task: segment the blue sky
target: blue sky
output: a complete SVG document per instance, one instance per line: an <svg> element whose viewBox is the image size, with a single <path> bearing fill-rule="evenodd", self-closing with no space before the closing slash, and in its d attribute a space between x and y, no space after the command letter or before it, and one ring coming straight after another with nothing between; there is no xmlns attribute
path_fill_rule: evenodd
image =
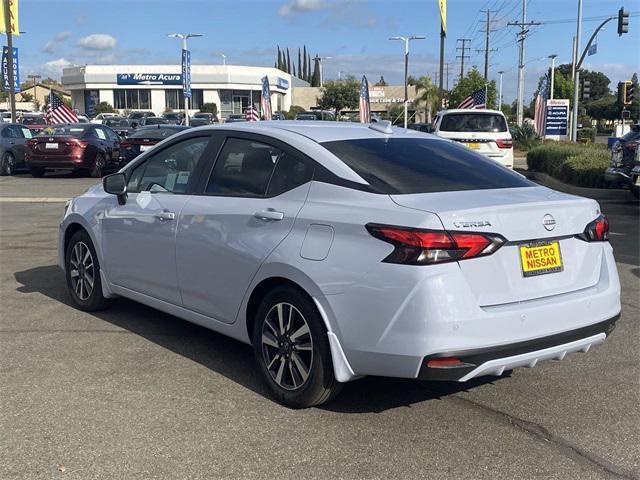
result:
<svg viewBox="0 0 640 480"><path fill-rule="evenodd" d="M190 41L193 63L222 63L221 51L229 64L272 66L276 55L276 44L292 48L292 56L305 43L311 53L334 57L324 63L324 78L336 78L338 71L359 76L365 74L374 83L382 74L389 83L401 84L403 72L402 44L388 40L388 36L413 34L426 35L426 40L411 42L410 75L434 74L438 67L439 43L439 20L437 0L265 0L261 1L187 0L55 0L20 0L20 29L27 32L14 41L20 49L21 76L37 73L59 77L62 66L70 64L163 64L179 62L179 42L165 36L174 31L202 33L206 36ZM471 38L471 57L464 66L477 65L482 72L483 56L475 50L484 48L482 9L495 10L491 47L499 49L490 57L490 78L497 78L497 71L504 70L504 96L506 102L515 98L518 50L515 40L516 29L505 24L520 18L522 0L449 0L446 60L449 64L451 86L460 69L455 50L457 38ZM598 36L598 53L585 61L585 67L603 71L612 79L612 86L640 70L640 16L630 18L630 33L618 38L615 21L610 22ZM575 20L533 27L526 45L526 95L529 99L536 88L538 76L548 67L547 56L554 52L563 63L571 60L571 42L576 29ZM527 20L552 21L572 19L576 16L577 0L527 0ZM622 3L631 13L640 13L640 0L584 0L584 19L616 14ZM583 43L598 24L599 20L583 22Z"/></svg>

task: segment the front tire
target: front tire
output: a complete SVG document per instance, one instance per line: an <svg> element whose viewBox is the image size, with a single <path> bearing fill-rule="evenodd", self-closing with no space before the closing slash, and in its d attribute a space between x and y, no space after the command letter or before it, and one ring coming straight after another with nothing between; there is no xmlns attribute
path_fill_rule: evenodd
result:
<svg viewBox="0 0 640 480"><path fill-rule="evenodd" d="M93 244L86 230L77 230L70 239L65 252L65 271L68 290L75 306L79 309L85 311L95 311L103 309L107 303L102 292L99 261Z"/></svg>
<svg viewBox="0 0 640 480"><path fill-rule="evenodd" d="M300 290L290 287L278 287L267 294L261 303L256 313L253 335L254 354L260 370L274 396L280 403L293 408L305 408L322 404L336 395L341 388L334 376L326 328L313 302Z"/></svg>
<svg viewBox="0 0 640 480"><path fill-rule="evenodd" d="M13 175L13 171L15 160L11 152L6 152L0 161L0 176L9 176Z"/></svg>
<svg viewBox="0 0 640 480"><path fill-rule="evenodd" d="M106 165L105 159L104 158L101 154L97 154L94 162L94 166L91 171L90 173L91 177L96 178L101 178L103 175L104 169Z"/></svg>

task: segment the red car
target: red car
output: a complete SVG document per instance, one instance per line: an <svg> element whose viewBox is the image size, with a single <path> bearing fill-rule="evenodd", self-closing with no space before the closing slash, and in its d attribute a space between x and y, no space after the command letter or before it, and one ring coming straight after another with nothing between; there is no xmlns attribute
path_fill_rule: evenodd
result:
<svg viewBox="0 0 640 480"><path fill-rule="evenodd" d="M28 128L35 135L39 133L43 129L47 127L47 123L45 118L41 115L28 115L24 114L20 119L20 123Z"/></svg>
<svg viewBox="0 0 640 480"><path fill-rule="evenodd" d="M120 166L125 165L135 158L141 153L145 151L161 141L190 127L185 126L166 124L162 124L137 128L122 141L120 151Z"/></svg>
<svg viewBox="0 0 640 480"><path fill-rule="evenodd" d="M26 143L25 162L33 177L42 177L47 170L60 170L83 171L90 173L94 177L101 177L106 169L118 167L119 160L120 138L112 129L103 125L91 124L62 124L48 126Z"/></svg>

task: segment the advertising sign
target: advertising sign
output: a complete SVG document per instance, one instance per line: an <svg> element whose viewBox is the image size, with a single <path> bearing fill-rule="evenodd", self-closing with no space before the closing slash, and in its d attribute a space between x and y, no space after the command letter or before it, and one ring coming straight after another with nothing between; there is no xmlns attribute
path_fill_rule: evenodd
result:
<svg viewBox="0 0 640 480"><path fill-rule="evenodd" d="M171 74L165 73L116 73L117 85L182 85L182 75L178 73Z"/></svg>
<svg viewBox="0 0 640 480"><path fill-rule="evenodd" d="M569 100L567 99L551 99L547 100L546 117L546 125L545 138L555 140L567 140L568 132Z"/></svg>
<svg viewBox="0 0 640 480"><path fill-rule="evenodd" d="M385 97L385 93L384 86L373 86L369 87L369 97L372 98L383 98Z"/></svg>
<svg viewBox="0 0 640 480"><path fill-rule="evenodd" d="M277 77L276 82L276 86L279 88L284 89L288 89L289 87L289 81L286 79L279 77Z"/></svg>
<svg viewBox="0 0 640 480"><path fill-rule="evenodd" d="M19 19L18 0L8 0L9 8L9 13L10 27L11 31L14 36L20 36ZM1 0L0 5L0 33L6 33L5 14L5 2Z"/></svg>
<svg viewBox="0 0 640 480"><path fill-rule="evenodd" d="M9 84L9 78L7 58L8 56L8 46L3 46L2 65L3 87L4 92L8 92L10 87ZM13 47L13 60L14 86L14 92L17 93L21 91L20 88L19 64L18 53L18 48Z"/></svg>
<svg viewBox="0 0 640 480"><path fill-rule="evenodd" d="M191 83L190 60L190 51L183 49L182 52L182 78L183 92L185 97L191 97Z"/></svg>
<svg viewBox="0 0 640 480"><path fill-rule="evenodd" d="M99 90L85 90L85 113L90 116L94 116L95 112L95 107L99 102Z"/></svg>

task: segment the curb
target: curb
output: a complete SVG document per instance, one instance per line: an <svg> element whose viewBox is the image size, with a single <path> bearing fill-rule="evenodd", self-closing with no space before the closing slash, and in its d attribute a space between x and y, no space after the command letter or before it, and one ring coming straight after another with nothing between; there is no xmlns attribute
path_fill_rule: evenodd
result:
<svg viewBox="0 0 640 480"><path fill-rule="evenodd" d="M529 179L546 187L566 193L590 198L598 200L619 201L628 201L632 200L631 194L628 190L622 189L613 189L591 188L579 187L564 183L542 172L535 172L523 169L517 169L517 171Z"/></svg>

